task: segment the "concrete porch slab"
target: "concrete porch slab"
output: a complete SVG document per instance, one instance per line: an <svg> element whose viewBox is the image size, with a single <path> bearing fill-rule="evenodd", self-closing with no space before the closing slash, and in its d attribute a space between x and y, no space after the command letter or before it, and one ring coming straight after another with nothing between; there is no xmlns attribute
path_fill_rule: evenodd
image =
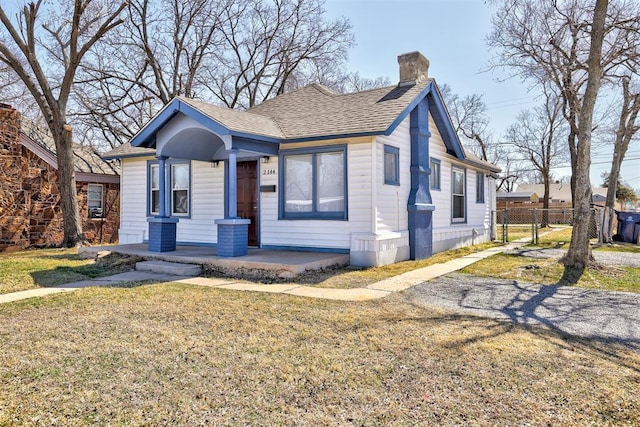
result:
<svg viewBox="0 0 640 427"><path fill-rule="evenodd" d="M344 266L349 264L349 254L344 254L313 252L304 252L250 248L247 255L230 258L217 256L216 248L199 246L177 246L175 251L158 253L148 251L148 244L128 244L122 245L83 247L79 248L79 255L88 258L97 257L99 252L106 251L129 255L138 256L146 260L157 260L178 263L202 265L204 269L210 268L220 270L230 275L242 269L246 273L262 276L286 278L293 278L306 271L313 270L318 270L335 266Z"/></svg>
<svg viewBox="0 0 640 427"><path fill-rule="evenodd" d="M197 276L201 274L202 270L200 265L177 263L158 260L152 260L148 261L144 261L136 263L136 271L147 271L157 273L179 276Z"/></svg>

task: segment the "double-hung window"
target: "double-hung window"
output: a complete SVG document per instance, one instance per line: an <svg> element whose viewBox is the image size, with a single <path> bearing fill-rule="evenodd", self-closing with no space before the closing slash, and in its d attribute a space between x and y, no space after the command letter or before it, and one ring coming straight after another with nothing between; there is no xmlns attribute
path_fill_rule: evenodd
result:
<svg viewBox="0 0 640 427"><path fill-rule="evenodd" d="M104 214L103 209L103 185L99 184L88 184L87 193L87 202L88 208L89 218L103 218Z"/></svg>
<svg viewBox="0 0 640 427"><path fill-rule="evenodd" d="M483 203L485 202L484 177L485 179L484 173L480 172L477 172L476 177L476 203Z"/></svg>
<svg viewBox="0 0 640 427"><path fill-rule="evenodd" d="M452 169L452 222L464 222L466 218L465 184L465 169L459 168L454 166Z"/></svg>
<svg viewBox="0 0 640 427"><path fill-rule="evenodd" d="M167 160L165 164L165 172L166 176L165 187L166 194L160 195L160 169L157 162L149 163L148 176L148 193L149 215L159 215L160 207L160 198L164 196L167 215L173 216L186 217L190 216L190 199L191 193L190 188L191 184L190 173L190 162L177 160Z"/></svg>
<svg viewBox="0 0 640 427"><path fill-rule="evenodd" d="M171 202L171 216L185 216L189 215L189 206L190 168L188 163L181 163L179 164L171 164L170 177L171 175L171 192L170 196Z"/></svg>
<svg viewBox="0 0 640 427"><path fill-rule="evenodd" d="M347 185L346 146L341 146L310 149L291 150L281 156L282 171L280 178L281 197L280 202L280 219L347 219Z"/></svg>

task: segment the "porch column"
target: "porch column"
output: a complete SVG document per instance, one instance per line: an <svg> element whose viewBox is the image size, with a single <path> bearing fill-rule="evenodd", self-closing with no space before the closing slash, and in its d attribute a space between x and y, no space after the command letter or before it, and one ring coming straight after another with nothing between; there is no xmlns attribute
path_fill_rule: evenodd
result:
<svg viewBox="0 0 640 427"><path fill-rule="evenodd" d="M429 186L430 165L429 148L429 141L431 134L429 130L429 110L428 101L426 96L413 110L410 114L411 166L410 164L411 188L407 207L408 211L410 259L415 260L427 258L433 255L432 214L435 207L432 202Z"/></svg>
<svg viewBox="0 0 640 427"><path fill-rule="evenodd" d="M227 151L229 159L228 162L228 180L226 189L228 204L228 216L223 219L216 220L218 234L217 247L217 255L221 257L232 257L243 256L248 253L248 227L250 220L237 217L237 149L232 149Z"/></svg>
<svg viewBox="0 0 640 427"><path fill-rule="evenodd" d="M158 216L146 218L149 223L149 231L148 250L151 252L167 252L176 250L176 233L178 218L172 218L167 216L166 195L166 190L167 186L166 179L166 161L167 157L163 156L158 156L158 179L159 203Z"/></svg>

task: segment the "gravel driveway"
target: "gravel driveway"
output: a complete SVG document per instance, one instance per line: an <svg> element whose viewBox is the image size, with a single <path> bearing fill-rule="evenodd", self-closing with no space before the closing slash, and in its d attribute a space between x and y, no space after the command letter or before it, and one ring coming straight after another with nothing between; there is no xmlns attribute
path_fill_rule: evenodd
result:
<svg viewBox="0 0 640 427"><path fill-rule="evenodd" d="M421 306L443 308L462 313L507 320L524 325L542 325L558 332L598 340L619 342L640 351L640 294L623 292L603 291L564 286L535 284L494 278L484 278L458 273L451 273L413 287L407 290L404 295L408 301ZM640 255L608 252L598 252L594 254L599 262L618 265L640 266ZM540 250L521 255L541 257L558 257L563 255L555 250Z"/></svg>

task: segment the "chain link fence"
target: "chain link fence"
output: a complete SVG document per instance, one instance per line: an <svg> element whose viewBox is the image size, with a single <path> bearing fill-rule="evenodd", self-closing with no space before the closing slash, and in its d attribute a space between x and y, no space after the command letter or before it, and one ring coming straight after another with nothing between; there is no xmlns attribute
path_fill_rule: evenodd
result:
<svg viewBox="0 0 640 427"><path fill-rule="evenodd" d="M498 230L498 238L505 242L526 238L530 238L531 243L537 244L539 240L539 234L541 229L552 228L573 227L574 210L571 208L555 208L551 209L531 208L507 208L496 211L496 223ZM591 239L597 239L600 244L603 240L603 226L608 217L605 217L605 208L598 206L592 206L590 213L590 229L589 234Z"/></svg>

